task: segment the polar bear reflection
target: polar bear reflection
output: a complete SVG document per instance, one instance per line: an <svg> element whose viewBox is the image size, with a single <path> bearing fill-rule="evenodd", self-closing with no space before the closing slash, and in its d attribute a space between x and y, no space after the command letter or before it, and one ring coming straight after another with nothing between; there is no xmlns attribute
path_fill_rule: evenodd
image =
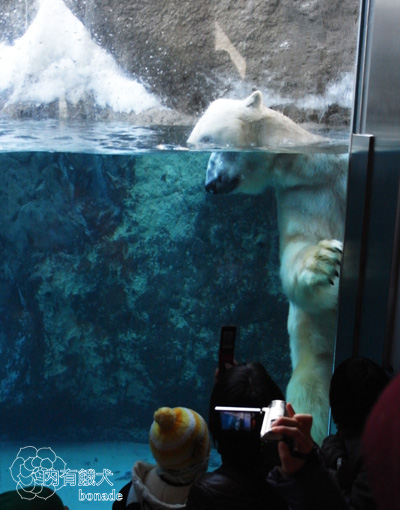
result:
<svg viewBox="0 0 400 510"><path fill-rule="evenodd" d="M326 434L328 419L328 395L331 373L336 321L338 282L343 237L347 175L347 157L333 154L259 152L215 152L210 156L206 177L206 190L212 193L224 193L241 192L249 194L260 193L269 186L275 187L278 211L278 225L280 236L280 272L283 288L289 301L288 329L293 373L287 388L287 400L292 403L296 411L312 413L314 418L313 437L320 443ZM263 106L261 93L257 91L244 100L216 100L208 109L193 130L188 140L189 145L211 142L220 147L268 147L281 141L285 146L318 142L320 138L306 131L286 117Z"/></svg>

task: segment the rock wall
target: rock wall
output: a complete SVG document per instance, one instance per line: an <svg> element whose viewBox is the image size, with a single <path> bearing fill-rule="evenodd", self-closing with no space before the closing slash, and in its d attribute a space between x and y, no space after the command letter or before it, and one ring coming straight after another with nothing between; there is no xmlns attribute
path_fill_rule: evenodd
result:
<svg viewBox="0 0 400 510"><path fill-rule="evenodd" d="M209 101L238 87L249 91L253 87L270 89L279 96L300 99L305 95L323 93L328 82L337 79L340 73L354 70L357 30L358 0L314 0L307 2L299 0L223 0L219 1L169 0L164 2L105 0L89 0L84 3L76 0L66 0L68 4L98 38L101 44L110 49L125 68L143 78L155 92L176 108L195 113L202 111ZM241 56L243 69L234 50Z"/></svg>
<svg viewBox="0 0 400 510"><path fill-rule="evenodd" d="M280 285L275 203L273 195L213 197L204 193L204 171L209 153L177 152L173 153L121 156L42 152L0 154L0 177L2 230L0 240L0 311L0 429L2 438L41 437L67 440L102 439L129 439L147 441L148 427L155 409L164 405L193 407L206 416L218 348L220 326L224 323L236 323L240 330L236 352L237 360L262 360L283 389L291 371L286 329L287 303Z"/></svg>
<svg viewBox="0 0 400 510"><path fill-rule="evenodd" d="M354 72L359 4L358 0L223 0L217 2L209 0L168 0L161 2L146 0L65 0L66 5L80 18L100 45L112 53L123 69L142 80L150 90L162 99L166 105L186 114L200 114L212 99L223 95L244 96L255 86L266 92L270 102L301 120L316 120L332 124L346 124L349 119L349 109L333 104L327 104L324 112L310 111L301 113L302 98L311 95L324 94L328 86L345 74ZM36 1L19 2L4 0L0 8L0 28L2 39L11 40L22 33L36 11Z"/></svg>

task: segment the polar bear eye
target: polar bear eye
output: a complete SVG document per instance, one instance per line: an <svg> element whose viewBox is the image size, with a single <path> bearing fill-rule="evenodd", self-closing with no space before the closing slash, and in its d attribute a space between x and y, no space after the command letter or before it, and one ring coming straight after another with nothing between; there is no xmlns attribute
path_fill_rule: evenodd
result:
<svg viewBox="0 0 400 510"><path fill-rule="evenodd" d="M200 138L200 143L209 144L213 143L213 141L212 137L208 136L204 136Z"/></svg>

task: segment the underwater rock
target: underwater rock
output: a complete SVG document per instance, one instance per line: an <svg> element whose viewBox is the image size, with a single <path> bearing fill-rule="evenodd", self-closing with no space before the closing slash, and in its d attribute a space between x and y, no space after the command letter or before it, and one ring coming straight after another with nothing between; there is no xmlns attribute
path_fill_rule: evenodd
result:
<svg viewBox="0 0 400 510"><path fill-rule="evenodd" d="M0 418L3 437L10 438L35 436L68 440L99 439L144 439L155 408L176 403L197 409L205 416L216 362L221 323L236 323L241 331L237 346L237 360L262 360L283 388L289 378L290 364L285 328L288 306L280 286L275 206L271 195L224 197L217 201L204 193L203 176L187 169L204 169L210 153L180 151L123 156L64 153L0 153L2 199L0 205L3 222L0 246L2 260L0 284L0 307L3 319L0 323L0 354L7 362L0 365Z"/></svg>

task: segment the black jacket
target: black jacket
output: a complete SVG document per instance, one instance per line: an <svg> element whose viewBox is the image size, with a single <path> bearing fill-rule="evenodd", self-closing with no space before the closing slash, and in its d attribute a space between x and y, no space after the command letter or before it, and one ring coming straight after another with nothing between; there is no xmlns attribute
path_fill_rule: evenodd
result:
<svg viewBox="0 0 400 510"><path fill-rule="evenodd" d="M185 510L287 510L287 507L276 491L267 484L265 478L265 473L259 473L245 467L240 467L223 463L222 466L212 473L208 473L202 476L192 487L190 491Z"/></svg>
<svg viewBox="0 0 400 510"><path fill-rule="evenodd" d="M315 448L302 468L294 475L287 477L283 476L277 466L265 478L265 474L259 474L250 468L239 468L224 464L215 472L206 474L195 483L190 490L186 510L348 510L352 510L335 481L323 464L320 450Z"/></svg>
<svg viewBox="0 0 400 510"><path fill-rule="evenodd" d="M360 437L343 434L337 433L327 437L324 441L321 448L325 461L326 465L337 482L351 509L362 510L376 510L377 507L373 497L367 474L360 453Z"/></svg>

